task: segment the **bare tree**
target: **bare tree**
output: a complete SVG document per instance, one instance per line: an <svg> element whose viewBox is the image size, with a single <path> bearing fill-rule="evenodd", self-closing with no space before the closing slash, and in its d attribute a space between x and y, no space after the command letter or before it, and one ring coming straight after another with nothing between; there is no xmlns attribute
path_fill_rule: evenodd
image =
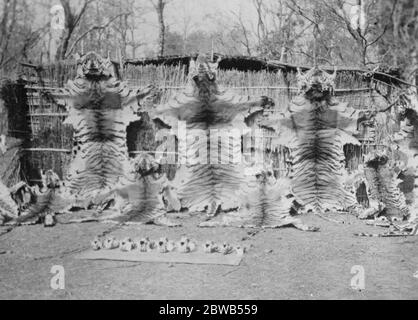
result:
<svg viewBox="0 0 418 320"><path fill-rule="evenodd" d="M360 52L360 61L363 66L366 66L372 64L378 64L380 61L372 61L369 56L370 49L377 45L377 44L385 34L391 21L391 17L385 24L379 26L380 30L376 33L376 25L378 25L376 21L376 14L373 12L379 4L376 0L371 0L367 2L364 0L357 0L356 5L363 10L362 14L367 17L362 23L358 22L353 25L352 21L353 17L349 16L344 7L348 3L342 0L330 1L321 0L320 3L335 20L337 22L344 26L355 42ZM390 16L392 16L398 3L398 0L393 0L390 10Z"/></svg>
<svg viewBox="0 0 418 320"><path fill-rule="evenodd" d="M159 31L158 48L158 55L160 56L164 56L165 43L166 27L164 17L164 12L166 5L171 1L167 0L150 0L157 14L158 18Z"/></svg>
<svg viewBox="0 0 418 320"><path fill-rule="evenodd" d="M0 55L1 55L0 60L0 65L7 63L10 56L8 58L8 50L12 34L13 34L16 23L16 12L17 0L5 0L3 4L1 21L0 24L0 46L1 50Z"/></svg>
<svg viewBox="0 0 418 320"><path fill-rule="evenodd" d="M66 57L71 38L76 28L79 24L88 7L94 0L84 0L82 4L80 9L77 11L70 6L70 0L59 0L64 10L65 20L64 29L60 36L59 43L56 54L55 58L57 61L66 59Z"/></svg>
<svg viewBox="0 0 418 320"><path fill-rule="evenodd" d="M36 46L47 30L47 24L36 26L31 19L31 8L26 0L5 0L0 8L0 68L11 68L13 64L14 64L20 60L27 60L29 55L29 51Z"/></svg>
<svg viewBox="0 0 418 320"><path fill-rule="evenodd" d="M253 3L256 10L257 16L257 23L256 32L259 46L261 46L261 44L266 35L266 27L264 22L263 5L263 0L253 0Z"/></svg>
<svg viewBox="0 0 418 320"><path fill-rule="evenodd" d="M418 2L411 0L399 0L397 5L392 15L391 26L391 33L387 33L383 39L383 43L381 44L382 54L388 57L388 62L395 67L400 67L403 69L405 79L412 83L417 84L418 82L418 41ZM389 0L387 0L386 5L381 8L382 12L386 14L387 7L391 5Z"/></svg>
<svg viewBox="0 0 418 320"><path fill-rule="evenodd" d="M242 14L241 10L238 14L234 12L230 12L236 17L237 21L236 27L242 34L242 40L238 40L245 48L246 52L248 56L251 56L252 51L251 50L251 45L250 36L248 28L244 22L242 15Z"/></svg>

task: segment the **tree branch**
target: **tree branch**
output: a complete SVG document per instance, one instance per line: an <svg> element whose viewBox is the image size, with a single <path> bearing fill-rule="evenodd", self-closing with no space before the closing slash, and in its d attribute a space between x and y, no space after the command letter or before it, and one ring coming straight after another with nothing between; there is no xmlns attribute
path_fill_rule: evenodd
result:
<svg viewBox="0 0 418 320"><path fill-rule="evenodd" d="M100 26L94 26L89 29L79 36L73 43L69 50L68 49L66 55L67 59L68 57L73 51L76 45L85 37L90 33L95 30L102 30L109 26L110 24L118 18L125 15L129 15L132 13L121 13L108 20L106 23Z"/></svg>

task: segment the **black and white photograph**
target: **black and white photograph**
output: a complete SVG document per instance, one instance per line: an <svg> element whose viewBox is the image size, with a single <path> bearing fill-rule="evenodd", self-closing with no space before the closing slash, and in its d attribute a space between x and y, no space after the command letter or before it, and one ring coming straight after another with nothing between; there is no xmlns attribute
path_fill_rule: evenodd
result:
<svg viewBox="0 0 418 320"><path fill-rule="evenodd" d="M418 2L414 0L0 0L0 300L122 300L153 301L151 315L174 319L200 316L257 316L264 312L262 300L418 300L418 42Z"/></svg>

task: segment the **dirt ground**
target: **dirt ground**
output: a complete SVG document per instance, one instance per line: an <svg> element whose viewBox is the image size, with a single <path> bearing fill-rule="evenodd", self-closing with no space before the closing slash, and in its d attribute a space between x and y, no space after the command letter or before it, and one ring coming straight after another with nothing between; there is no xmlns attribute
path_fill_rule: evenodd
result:
<svg viewBox="0 0 418 320"><path fill-rule="evenodd" d="M87 247L93 237L113 227L107 224L95 223L60 225L47 229L42 226L19 227L0 237L0 299L202 299L206 300L229 299L418 299L418 279L412 276L418 269L418 237L386 238L359 238L352 234L356 232L385 231L380 228L367 226L351 217L344 217L345 225L337 224L314 217L303 217L304 222L321 227L320 232L314 233L304 232L291 228L261 231L254 236L247 236L250 230L229 228L201 229L196 227L198 220L194 218L181 227L172 229L150 225L135 227L124 227L112 233L118 237L128 236L158 238L164 235L176 239L185 234L201 242L211 239L218 241L228 241L234 244L240 243L251 247L239 267L210 265L161 264L106 261L75 260L74 254ZM65 269L65 290L53 290L50 286L52 265L62 265ZM350 282L353 276L350 272L353 265L362 265L365 271L365 289L360 291L351 289ZM0 227L0 234L6 230Z"/></svg>

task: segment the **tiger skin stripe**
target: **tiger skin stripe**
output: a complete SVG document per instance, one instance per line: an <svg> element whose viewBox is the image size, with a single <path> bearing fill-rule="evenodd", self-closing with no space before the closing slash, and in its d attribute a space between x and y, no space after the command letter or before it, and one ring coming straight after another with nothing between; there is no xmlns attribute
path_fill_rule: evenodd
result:
<svg viewBox="0 0 418 320"><path fill-rule="evenodd" d="M215 215L217 210L222 208L224 210L238 208L240 205L239 191L244 180L243 173L243 166L239 164L231 164L221 163L220 157L224 156L228 162L240 155L241 145L240 139L234 139L230 142L223 139L219 142L213 137L208 137L212 147L218 145L218 150L230 150L233 154L214 152L207 155L207 164L198 164L190 165L179 172L175 180L174 184L179 186L177 191L178 195L181 200L182 207L187 208L191 211L208 211ZM189 145L187 154L191 156L198 150L206 149L207 145L207 140L199 141Z"/></svg>
<svg viewBox="0 0 418 320"><path fill-rule="evenodd" d="M19 214L19 210L17 205L13 200L10 193L9 189L0 181L0 217L12 218L16 218Z"/></svg>
<svg viewBox="0 0 418 320"><path fill-rule="evenodd" d="M83 198L94 197L102 193L108 192L116 187L126 185L134 182L133 171L129 158L126 142L126 128L130 123L139 119L135 112L138 108L137 93L129 89L124 83L117 81L109 70L113 67L109 61L91 53L81 61L77 78L73 81L69 81L66 88L68 92L69 115L64 123L74 126L74 137L73 160L67 173L66 180L67 192L74 196ZM98 75L96 70L101 70ZM93 77L91 72L95 72Z"/></svg>
<svg viewBox="0 0 418 320"><path fill-rule="evenodd" d="M210 227L221 226L225 227L268 228L294 227L303 231L317 231L317 228L303 224L299 218L295 217L297 210L294 197L290 193L290 187L288 178L281 178L277 180L273 177L271 172L263 171L257 174L250 174L245 185L245 190L241 196L242 205L238 211L232 211L210 221L201 223L199 227Z"/></svg>
<svg viewBox="0 0 418 320"><path fill-rule="evenodd" d="M298 73L298 83L301 94L293 100L287 112L267 121L266 126L272 128L279 133L275 143L287 146L291 150L290 160L292 167L290 176L293 194L299 203L303 205L306 210L311 210L319 214L326 210L339 210L346 209L356 204L355 196L343 188L344 160L343 146L348 143L359 144L357 140L352 136L356 129L356 111L344 104L333 99L332 95L335 78L335 74L331 75L316 67L305 74Z"/></svg>
<svg viewBox="0 0 418 320"><path fill-rule="evenodd" d="M198 155L204 158L203 163L189 163L179 171L173 184L178 187L178 192L182 205L192 211L206 211L209 215L214 215L222 211L227 211L238 208L240 204L240 189L245 179L243 167L236 161L223 161L219 164L218 159L239 159L241 151L241 134L231 142L227 139L221 139L218 145L217 139L210 135L211 130L217 129L228 130L246 128L244 118L250 112L256 112L273 103L270 99L263 97L261 99L251 100L247 97L238 96L229 92L220 92L216 82L216 71L218 64L209 62L207 57L199 56L196 61L190 61L188 89L170 100L167 104L158 106L155 110L150 110L150 118L161 120L172 128L177 129L180 121L185 122L187 131L187 155L194 155L198 150L204 155ZM200 130L205 138L195 141L193 130ZM209 150L217 145L219 152L213 151L205 154L204 150ZM230 135L224 132L223 137Z"/></svg>
<svg viewBox="0 0 418 320"><path fill-rule="evenodd" d="M397 179L397 175L387 155L378 153L369 155L365 158L366 166L364 171L367 182L369 194L370 198L377 201L382 204L387 216L408 217L410 213L404 195L398 187L400 180Z"/></svg>
<svg viewBox="0 0 418 320"><path fill-rule="evenodd" d="M18 224L33 223L37 223L41 217L45 216L48 213L57 213L61 211L63 202L61 198L57 196L57 191L54 189L49 189L44 192L37 195L35 203L32 203L26 211L22 212L22 215L15 219L14 218L14 223Z"/></svg>
<svg viewBox="0 0 418 320"><path fill-rule="evenodd" d="M156 180L150 176L146 176L140 178L134 183L127 186L118 188L106 194L102 194L94 199L94 203L101 203L102 205L106 205L112 201L114 202L115 213L103 214L101 220L107 220L121 223L126 222L143 224L141 223L148 223L165 214L166 212L164 204L162 200L161 191L162 186L166 183L166 178L162 177Z"/></svg>

